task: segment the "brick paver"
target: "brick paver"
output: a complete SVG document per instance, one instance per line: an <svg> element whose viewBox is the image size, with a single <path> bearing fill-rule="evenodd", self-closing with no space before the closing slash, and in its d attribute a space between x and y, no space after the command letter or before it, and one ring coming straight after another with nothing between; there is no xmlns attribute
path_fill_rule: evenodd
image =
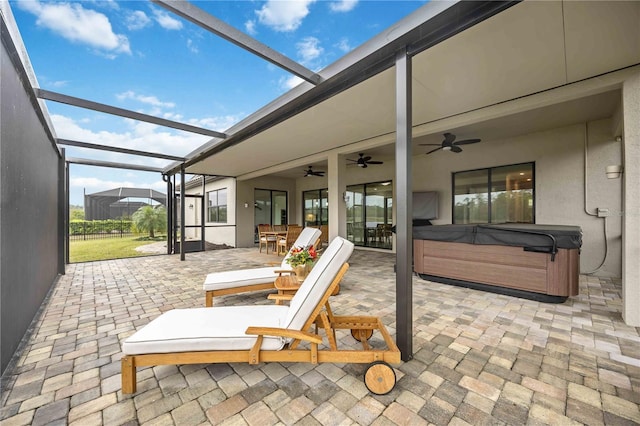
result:
<svg viewBox="0 0 640 426"><path fill-rule="evenodd" d="M548 304L413 279L414 359L396 366L397 385L388 395L378 396L369 393L363 383L364 366L356 364L303 364L281 363L160 366L138 370L138 393L124 396L120 390L121 341L161 313L174 308L200 307L205 303L201 285L208 272L262 266L267 257L257 255L256 249L231 249L188 254L185 261L166 255L69 265L52 292L32 334L3 376L0 421L3 425L68 424L88 425L289 424L308 425L355 424L368 425L415 424L640 424L640 331L621 322L620 281L581 275L580 295L560 304ZM356 251L350 260L351 268L342 283L340 294L331 298L332 308L339 315L378 315L395 335L395 279L393 254ZM267 304L266 291L217 298L216 305ZM337 333L340 345L356 345L348 333Z"/></svg>

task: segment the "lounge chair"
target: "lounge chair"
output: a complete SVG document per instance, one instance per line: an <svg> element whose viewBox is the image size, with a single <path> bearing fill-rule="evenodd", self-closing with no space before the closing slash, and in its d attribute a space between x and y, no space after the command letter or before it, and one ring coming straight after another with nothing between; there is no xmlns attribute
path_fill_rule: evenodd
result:
<svg viewBox="0 0 640 426"><path fill-rule="evenodd" d="M213 306L213 297L218 296L241 293L249 291L253 291L273 289L275 280L278 275L278 271L285 270L292 270L291 266L286 261L290 255L291 249L287 254L280 265L276 266L219 272L208 274L203 285L205 293L205 306L209 307ZM321 233L319 229L311 228L308 227L303 229L292 247L306 247L316 244L319 240Z"/></svg>
<svg viewBox="0 0 640 426"><path fill-rule="evenodd" d="M243 362L255 365L264 362L294 362L372 363L364 373L365 384L370 391L377 394L384 394L392 391L396 381L395 372L388 363L396 364L400 362L400 352L379 318L366 316L334 316L329 306L329 297L348 269L348 260L353 250L353 243L337 236L325 251L288 306L280 305L229 306L172 310L162 314L124 341L122 346L124 355L121 360L122 390L125 394L136 392L136 368L146 366ZM339 329L350 330L352 336L362 343L362 350L352 349L338 350L335 331ZM367 342L375 330L379 330L387 349L373 349ZM326 341L317 332L323 328Z"/></svg>

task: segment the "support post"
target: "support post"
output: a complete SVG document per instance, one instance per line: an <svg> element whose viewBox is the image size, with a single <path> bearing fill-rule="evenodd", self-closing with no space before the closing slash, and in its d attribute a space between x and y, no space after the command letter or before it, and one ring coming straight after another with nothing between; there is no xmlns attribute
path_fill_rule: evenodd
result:
<svg viewBox="0 0 640 426"><path fill-rule="evenodd" d="M396 336L397 345L401 352L401 359L405 361L411 360L413 356L412 327L412 212L412 116L411 59L404 48L396 54L396 144L395 148L396 164L396 258L396 321L397 325Z"/></svg>
<svg viewBox="0 0 640 426"><path fill-rule="evenodd" d="M180 187L180 260L183 261L185 260L185 200L185 168L184 163L181 164L180 173L181 182Z"/></svg>
<svg viewBox="0 0 640 426"><path fill-rule="evenodd" d="M622 97L623 123L623 227L622 254L622 315L625 322L628 326L640 327L640 265L638 261L640 257L640 188L638 184L640 178L640 72L623 83Z"/></svg>
<svg viewBox="0 0 640 426"><path fill-rule="evenodd" d="M205 238L205 214L206 210L205 206L206 196L206 176L202 174L202 199L200 205L200 216L201 238L201 250L205 252L205 245L206 247Z"/></svg>
<svg viewBox="0 0 640 426"><path fill-rule="evenodd" d="M59 228L58 237L58 273L64 276L66 263L68 262L69 256L68 241L69 243L69 192L68 167L65 156L65 149L62 147L58 167L58 177L59 181L58 190L58 202L60 207L57 211L61 212L58 221Z"/></svg>
<svg viewBox="0 0 640 426"><path fill-rule="evenodd" d="M328 242L332 241L337 236L346 237L346 204L344 200L344 194L346 190L345 176L346 170L346 162L344 156L335 153L331 153L328 158L328 186L329 208L328 210L329 228Z"/></svg>
<svg viewBox="0 0 640 426"><path fill-rule="evenodd" d="M163 175L163 179L167 182L166 193L167 195L165 204L167 215L167 229L166 227L167 235L167 254L172 254L173 250L174 243L173 238L173 228L175 219L174 214L173 204L174 196L173 189L171 181L171 176L167 175Z"/></svg>

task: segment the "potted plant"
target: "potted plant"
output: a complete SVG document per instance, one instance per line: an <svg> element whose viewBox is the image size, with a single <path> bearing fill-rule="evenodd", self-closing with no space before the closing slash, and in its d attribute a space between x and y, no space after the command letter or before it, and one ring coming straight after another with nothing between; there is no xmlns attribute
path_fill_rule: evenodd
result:
<svg viewBox="0 0 640 426"><path fill-rule="evenodd" d="M310 272L314 262L317 259L318 255L314 247L310 246L311 247L294 247L291 251L290 256L285 260L292 268L297 277L298 281L302 282Z"/></svg>

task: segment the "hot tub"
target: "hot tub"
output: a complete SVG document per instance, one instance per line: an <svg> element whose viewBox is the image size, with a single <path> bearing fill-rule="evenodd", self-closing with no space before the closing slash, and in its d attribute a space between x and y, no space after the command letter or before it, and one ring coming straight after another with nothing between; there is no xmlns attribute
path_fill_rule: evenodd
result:
<svg viewBox="0 0 640 426"><path fill-rule="evenodd" d="M414 245L414 270L423 279L512 295L547 302L561 303L568 297L577 295L579 288L579 258L582 241L581 228L574 226L526 224L503 224L499 225L445 225L414 227L413 233Z"/></svg>

